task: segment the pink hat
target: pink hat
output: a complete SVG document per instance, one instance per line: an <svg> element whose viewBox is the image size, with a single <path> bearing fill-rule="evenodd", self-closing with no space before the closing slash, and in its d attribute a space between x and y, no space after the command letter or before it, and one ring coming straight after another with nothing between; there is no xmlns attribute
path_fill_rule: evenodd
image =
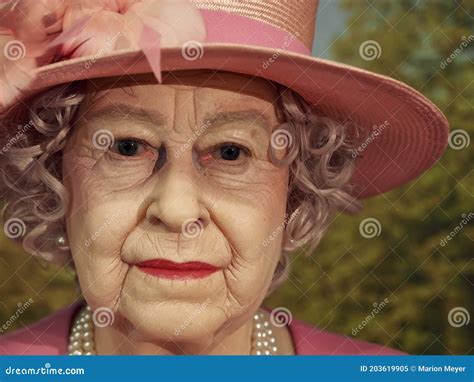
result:
<svg viewBox="0 0 474 382"><path fill-rule="evenodd" d="M356 159L356 171L351 181L356 197L366 197L390 190L416 177L433 165L442 154L447 144L449 127L446 119L438 108L420 93L405 84L391 78L339 63L312 57L311 52L318 1L231 0L19 0L6 2L0 4L0 48L3 44L4 57L0 71L0 106L3 110L51 86L84 79L152 72L160 82L162 71L197 69L211 69L228 71L266 78L291 88L313 105L315 113L343 122L350 122L359 126L366 138L353 154Z"/></svg>

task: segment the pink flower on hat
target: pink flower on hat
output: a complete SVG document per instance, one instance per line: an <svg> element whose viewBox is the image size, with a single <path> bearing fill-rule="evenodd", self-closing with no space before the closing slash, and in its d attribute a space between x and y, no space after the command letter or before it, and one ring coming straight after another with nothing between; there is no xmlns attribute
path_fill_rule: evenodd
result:
<svg viewBox="0 0 474 382"><path fill-rule="evenodd" d="M199 11L187 0L17 0L0 2L0 47L3 51L0 61L0 104L6 104L33 80L31 73L36 67L71 58L102 55L114 50L129 49L141 49L146 56L156 76L160 81L160 48L181 45L190 40L203 41L206 35L204 22Z"/></svg>

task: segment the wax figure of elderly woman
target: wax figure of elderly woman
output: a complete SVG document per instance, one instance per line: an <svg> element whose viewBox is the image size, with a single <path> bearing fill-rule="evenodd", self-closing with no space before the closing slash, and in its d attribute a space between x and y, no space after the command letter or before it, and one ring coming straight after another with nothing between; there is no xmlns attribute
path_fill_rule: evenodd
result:
<svg viewBox="0 0 474 382"><path fill-rule="evenodd" d="M13 354L397 354L393 350L316 329L295 319L282 325L280 318L260 306L264 298L285 278L293 250L304 248L311 254L337 211L356 212L360 207L359 199L384 192L417 177L438 159L446 146L448 125L444 117L432 103L410 87L393 79L310 56L318 1L299 2L246 0L235 3L221 0L200 1L17 1L1 5L4 55L1 76L2 201L5 232L22 243L29 253L50 261L74 265L84 299L30 327L0 338L0 352Z"/></svg>

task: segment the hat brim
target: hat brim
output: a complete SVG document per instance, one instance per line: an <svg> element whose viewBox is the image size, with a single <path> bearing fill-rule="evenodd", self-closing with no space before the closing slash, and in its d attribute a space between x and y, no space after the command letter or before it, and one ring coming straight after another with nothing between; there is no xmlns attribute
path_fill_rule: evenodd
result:
<svg viewBox="0 0 474 382"><path fill-rule="evenodd" d="M432 166L441 156L448 143L449 124L441 111L423 95L407 85L391 78L346 65L301 54L259 47L232 44L204 43L202 47L202 56L192 59L184 59L181 48L162 48L161 53L161 71L201 69L212 69L239 73L266 78L284 85L298 93L317 109L317 113L342 122L350 121L358 125L366 136L372 136L371 140L361 144L356 157L356 169L351 182L354 196L361 198L373 196L393 189L415 178ZM35 74L35 79L24 98L55 85L86 79L134 74L149 73L151 69L143 53L138 50L121 50L99 57L84 57L60 62L39 68ZM384 129L373 129L383 124Z"/></svg>

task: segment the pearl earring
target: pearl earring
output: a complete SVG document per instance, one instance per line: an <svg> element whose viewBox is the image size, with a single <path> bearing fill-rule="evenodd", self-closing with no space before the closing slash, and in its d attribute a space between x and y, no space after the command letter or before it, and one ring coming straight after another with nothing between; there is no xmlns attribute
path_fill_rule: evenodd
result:
<svg viewBox="0 0 474 382"><path fill-rule="evenodd" d="M59 235L56 241L56 243L59 249L64 250L69 250L69 248L68 244L67 239L64 235Z"/></svg>

